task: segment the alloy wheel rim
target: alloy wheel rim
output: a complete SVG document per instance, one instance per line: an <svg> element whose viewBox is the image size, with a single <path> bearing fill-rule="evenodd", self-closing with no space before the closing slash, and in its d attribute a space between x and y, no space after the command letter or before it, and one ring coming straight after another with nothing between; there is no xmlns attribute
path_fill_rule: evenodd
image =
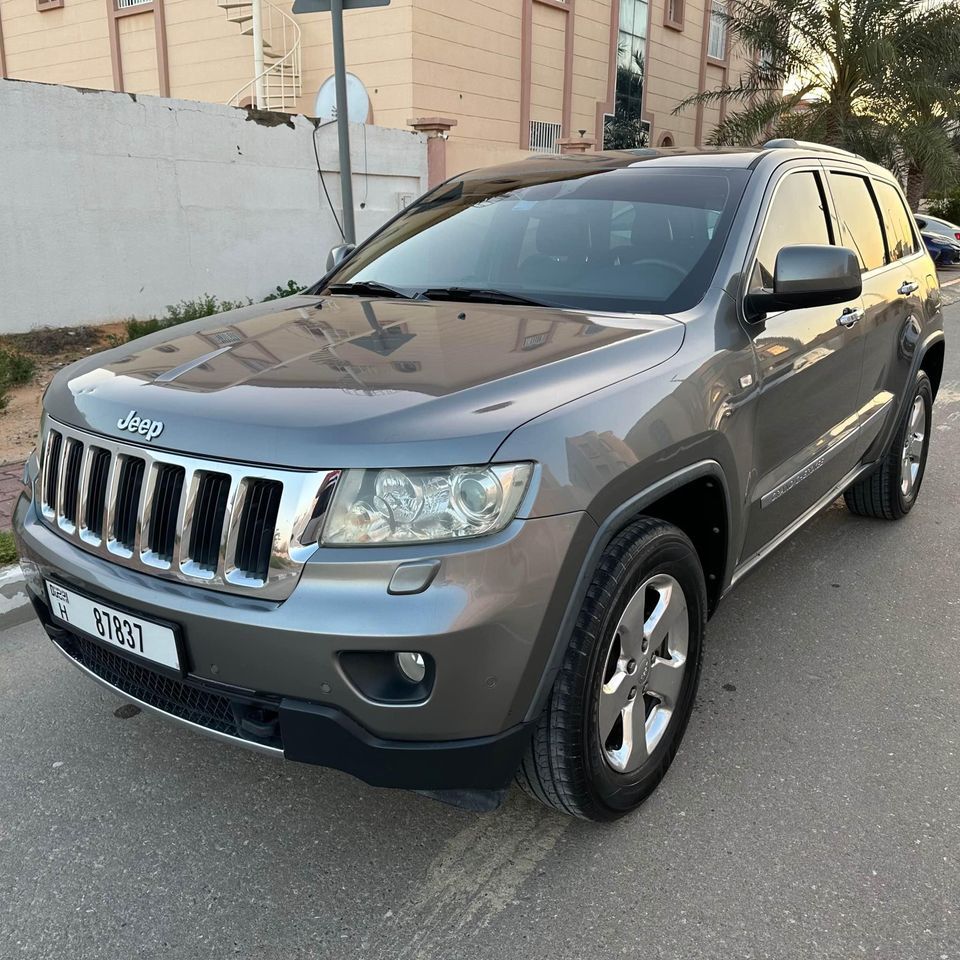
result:
<svg viewBox="0 0 960 960"><path fill-rule="evenodd" d="M631 773L643 765L661 741L675 714L684 679L689 639L689 623L685 595L677 580L666 574L656 574L645 581L628 602L613 633L605 658L597 714L600 744L606 763L619 774Z"/></svg>
<svg viewBox="0 0 960 960"><path fill-rule="evenodd" d="M920 471L925 441L926 420L925 413L925 406L923 397L918 395L915 399L910 414L901 459L901 492L905 498L909 498L915 490Z"/></svg>

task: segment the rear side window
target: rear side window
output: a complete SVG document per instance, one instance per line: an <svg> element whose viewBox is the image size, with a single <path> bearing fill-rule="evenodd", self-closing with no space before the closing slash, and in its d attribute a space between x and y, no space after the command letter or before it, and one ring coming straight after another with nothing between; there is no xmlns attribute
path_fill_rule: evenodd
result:
<svg viewBox="0 0 960 960"><path fill-rule="evenodd" d="M898 190L891 184L881 181L874 181L874 186L886 233L889 258L891 262L907 257L917 252L917 243L908 212Z"/></svg>
<svg viewBox="0 0 960 960"><path fill-rule="evenodd" d="M772 289L776 257L782 247L800 244L831 244L831 237L824 199L817 173L808 171L790 173L779 183L762 230L755 266L751 278L751 290Z"/></svg>
<svg viewBox="0 0 960 960"><path fill-rule="evenodd" d="M844 242L858 252L862 273L881 267L886 261L884 241L876 206L867 180L862 176L831 172L830 183L838 216L843 230Z"/></svg>

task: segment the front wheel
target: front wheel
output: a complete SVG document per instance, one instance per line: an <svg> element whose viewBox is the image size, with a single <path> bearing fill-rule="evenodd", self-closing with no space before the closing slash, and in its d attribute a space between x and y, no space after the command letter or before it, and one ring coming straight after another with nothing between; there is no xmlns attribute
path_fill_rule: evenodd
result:
<svg viewBox="0 0 960 960"><path fill-rule="evenodd" d="M883 519L894 520L905 516L912 508L918 495L924 475L928 451L932 417L933 395L932 386L928 375L922 370L916 374L911 400L902 416L889 448L876 470L850 487L844 495L847 506L855 514Z"/></svg>
<svg viewBox="0 0 960 960"><path fill-rule="evenodd" d="M695 548L681 529L655 518L639 518L617 535L600 558L551 696L517 776L520 786L529 794L560 811L586 819L602 821L615 819L637 808L662 779L677 750L690 716L699 679L707 608L703 574Z"/></svg>

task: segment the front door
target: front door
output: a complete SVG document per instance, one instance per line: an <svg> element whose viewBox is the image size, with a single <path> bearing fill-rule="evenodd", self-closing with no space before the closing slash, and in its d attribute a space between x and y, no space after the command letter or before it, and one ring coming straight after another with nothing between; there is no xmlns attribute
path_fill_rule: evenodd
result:
<svg viewBox="0 0 960 960"><path fill-rule="evenodd" d="M754 481L749 494L749 517L741 561L748 560L835 487L856 463L855 441L858 425L858 401L863 353L860 299L847 303L768 314L763 321L746 325L755 347L759 380L755 434ZM750 290L771 289L777 252L786 245L835 243L821 171L809 169L787 171L775 186L763 225L751 273Z"/></svg>

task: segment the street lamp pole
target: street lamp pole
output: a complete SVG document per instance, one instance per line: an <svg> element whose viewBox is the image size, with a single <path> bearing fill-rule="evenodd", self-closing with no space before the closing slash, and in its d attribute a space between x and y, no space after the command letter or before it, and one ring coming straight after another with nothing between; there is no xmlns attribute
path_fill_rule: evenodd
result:
<svg viewBox="0 0 960 960"><path fill-rule="evenodd" d="M349 114L348 110L343 25L343 11L390 5L390 0L295 0L292 13L299 14L330 11L332 19L332 33L341 187L343 231L345 243L356 243L356 238L349 137Z"/></svg>
<svg viewBox="0 0 960 960"><path fill-rule="evenodd" d="M356 239L349 137L349 118L348 114L343 24L343 0L330 0L336 97L343 227L344 239L346 243L355 243Z"/></svg>

